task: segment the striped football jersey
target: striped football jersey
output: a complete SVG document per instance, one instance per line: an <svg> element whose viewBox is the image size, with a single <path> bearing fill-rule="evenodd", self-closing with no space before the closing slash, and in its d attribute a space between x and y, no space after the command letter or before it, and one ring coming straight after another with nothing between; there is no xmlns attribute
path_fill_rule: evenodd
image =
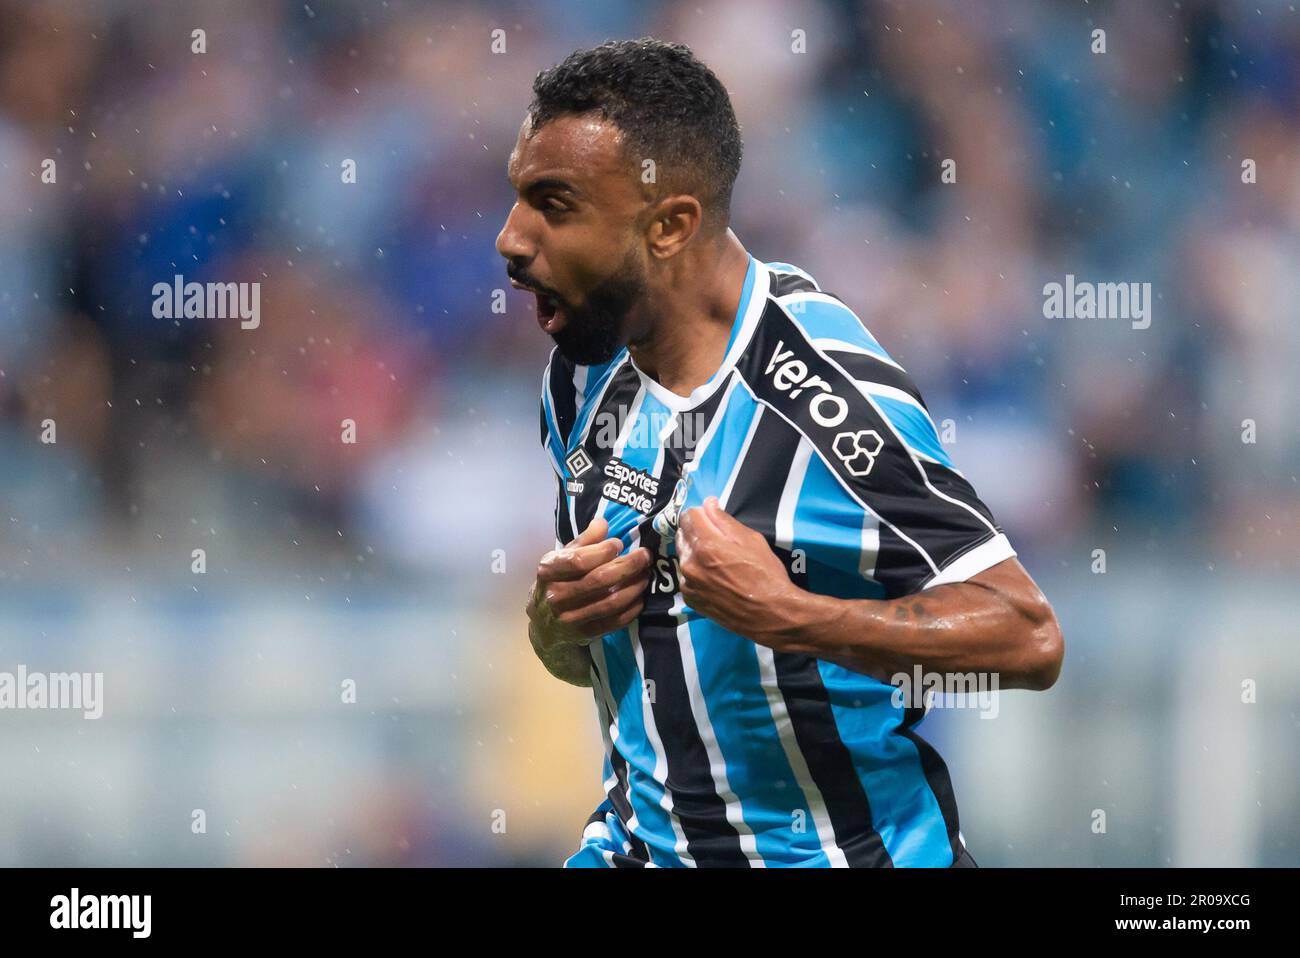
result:
<svg viewBox="0 0 1300 958"><path fill-rule="evenodd" d="M625 349L603 366L576 366L554 351L542 383L541 438L557 477L556 543L568 542L599 515L628 548L647 547L654 557L644 610L629 626L591 643L593 695L604 742L603 800L568 865L743 866L951 866L964 852L952 786L944 761L915 730L926 711L895 704L894 687L824 660L774 651L720 626L687 606L679 592L675 534L680 513L716 495L725 511L764 536L799 586L817 593L852 599L887 599L966 579L1015 554L990 512L949 459L917 387L847 306L796 266L751 260L724 360L713 377L683 398L636 368Z"/></svg>

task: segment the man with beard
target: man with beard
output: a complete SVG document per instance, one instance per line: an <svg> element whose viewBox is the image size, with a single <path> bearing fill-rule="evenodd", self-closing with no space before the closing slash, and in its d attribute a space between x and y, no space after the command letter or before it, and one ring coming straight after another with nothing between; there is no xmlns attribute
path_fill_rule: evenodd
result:
<svg viewBox="0 0 1300 958"><path fill-rule="evenodd" d="M989 512L943 450L919 391L852 312L797 266L754 259L729 227L730 198L741 160L741 136L726 89L685 46L647 40L611 42L575 53L539 76L507 170L518 197L496 242L513 285L536 294L538 323L557 343L542 382L541 439L557 475L556 548L541 559L528 605L530 640L544 667L563 681L592 688L605 744L604 800L591 818L569 866L970 866L946 765L915 730L928 705L898 698L891 676L993 674L1002 688L1047 689L1059 674L1064 645L1054 615ZM611 415L621 424L612 431L592 426Z"/></svg>

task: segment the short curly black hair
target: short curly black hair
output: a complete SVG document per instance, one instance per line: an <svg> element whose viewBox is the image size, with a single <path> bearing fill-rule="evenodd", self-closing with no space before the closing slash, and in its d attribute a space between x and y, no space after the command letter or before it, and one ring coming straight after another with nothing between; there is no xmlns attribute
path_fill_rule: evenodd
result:
<svg viewBox="0 0 1300 958"><path fill-rule="evenodd" d="M707 220L715 227L727 226L733 186L739 172L742 155L741 132L727 91L714 73L684 45L647 38L607 42L595 47L576 51L556 65L539 73L533 84L534 98L528 109L532 133L556 117L597 111L621 130L629 160L639 176L645 159L653 159L659 196L666 190L688 193L700 200Z"/></svg>

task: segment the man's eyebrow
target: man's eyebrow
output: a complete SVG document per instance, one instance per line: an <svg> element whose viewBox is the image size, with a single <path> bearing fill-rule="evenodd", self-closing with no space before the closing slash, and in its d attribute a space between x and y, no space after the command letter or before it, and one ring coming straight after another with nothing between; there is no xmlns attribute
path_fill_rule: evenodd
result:
<svg viewBox="0 0 1300 958"><path fill-rule="evenodd" d="M568 181L558 177L545 177L532 181L519 191L521 195L525 193L535 193L550 190L569 194L578 198L585 198L582 191Z"/></svg>

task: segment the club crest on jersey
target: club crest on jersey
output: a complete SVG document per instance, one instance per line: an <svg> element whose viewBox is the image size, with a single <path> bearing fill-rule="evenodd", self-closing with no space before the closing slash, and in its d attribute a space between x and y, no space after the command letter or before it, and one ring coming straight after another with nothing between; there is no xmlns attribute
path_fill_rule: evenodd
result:
<svg viewBox="0 0 1300 958"><path fill-rule="evenodd" d="M675 537L680 517L681 509L686 499L689 488L689 481L687 477L682 477L675 486L670 502L654 518L652 524L656 532L665 540L669 540Z"/></svg>

